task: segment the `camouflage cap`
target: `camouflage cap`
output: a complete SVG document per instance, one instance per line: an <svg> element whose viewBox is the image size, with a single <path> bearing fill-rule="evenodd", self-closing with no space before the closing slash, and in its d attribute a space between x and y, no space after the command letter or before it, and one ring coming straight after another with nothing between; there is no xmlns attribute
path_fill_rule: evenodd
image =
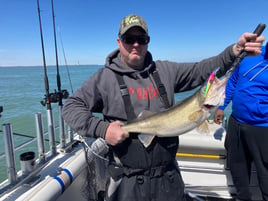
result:
<svg viewBox="0 0 268 201"><path fill-rule="evenodd" d="M131 28L135 26L137 26L141 28L145 31L146 34L148 34L148 30L147 25L144 19L141 17L134 14L131 14L127 16L122 19L120 25L119 31L119 35L123 35L125 33Z"/></svg>

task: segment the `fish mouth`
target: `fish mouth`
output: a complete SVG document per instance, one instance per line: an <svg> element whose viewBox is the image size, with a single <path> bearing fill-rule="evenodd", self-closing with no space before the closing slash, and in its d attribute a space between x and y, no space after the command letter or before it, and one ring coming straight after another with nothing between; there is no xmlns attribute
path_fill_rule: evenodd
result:
<svg viewBox="0 0 268 201"><path fill-rule="evenodd" d="M214 105L204 104L203 106L208 109L211 109L215 107Z"/></svg>

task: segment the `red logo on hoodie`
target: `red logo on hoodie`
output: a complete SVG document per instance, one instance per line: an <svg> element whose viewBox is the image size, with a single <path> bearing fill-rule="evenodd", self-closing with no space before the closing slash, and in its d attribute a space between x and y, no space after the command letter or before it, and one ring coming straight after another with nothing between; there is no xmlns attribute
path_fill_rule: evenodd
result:
<svg viewBox="0 0 268 201"><path fill-rule="evenodd" d="M158 97L159 96L159 92L156 86L152 84L151 84L146 88L144 87L140 88L136 88L130 87L128 88L129 92L130 95L135 94L137 95L137 100L145 100L149 99L150 100L154 98L154 97Z"/></svg>

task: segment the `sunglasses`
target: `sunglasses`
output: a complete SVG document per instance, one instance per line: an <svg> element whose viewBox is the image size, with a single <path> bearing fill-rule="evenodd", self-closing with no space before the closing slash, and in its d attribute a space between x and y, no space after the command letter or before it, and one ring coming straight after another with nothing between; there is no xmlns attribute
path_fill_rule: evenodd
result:
<svg viewBox="0 0 268 201"><path fill-rule="evenodd" d="M139 45L145 45L149 43L150 39L151 38L147 35L142 35L138 36L132 35L122 35L121 37L120 35L120 40L127 44L133 45L136 41Z"/></svg>

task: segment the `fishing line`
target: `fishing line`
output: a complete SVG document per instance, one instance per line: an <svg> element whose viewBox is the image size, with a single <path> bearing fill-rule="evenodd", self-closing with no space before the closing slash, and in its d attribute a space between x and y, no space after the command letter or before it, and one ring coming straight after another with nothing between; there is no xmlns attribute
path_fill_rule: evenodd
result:
<svg viewBox="0 0 268 201"><path fill-rule="evenodd" d="M71 89L72 95L73 93L73 88L71 80L68 66L66 58L64 49L62 39L61 33L59 28L58 27L58 31L60 35L60 40L63 53L65 64L67 71L69 81Z"/></svg>
<svg viewBox="0 0 268 201"><path fill-rule="evenodd" d="M79 134L79 141L83 143L85 146L87 150L87 152L90 151L90 153L91 153L95 156L107 162L108 162L110 161L106 158L102 156L98 153L96 152L100 152L104 151L104 153L106 148L102 148L104 149L100 151L99 150L95 150L90 146L88 144L84 138L82 138ZM102 142L106 144L106 142L103 140ZM98 139L101 140L101 139L102 138ZM108 145L104 145L106 146ZM108 147L107 148L108 150Z"/></svg>

